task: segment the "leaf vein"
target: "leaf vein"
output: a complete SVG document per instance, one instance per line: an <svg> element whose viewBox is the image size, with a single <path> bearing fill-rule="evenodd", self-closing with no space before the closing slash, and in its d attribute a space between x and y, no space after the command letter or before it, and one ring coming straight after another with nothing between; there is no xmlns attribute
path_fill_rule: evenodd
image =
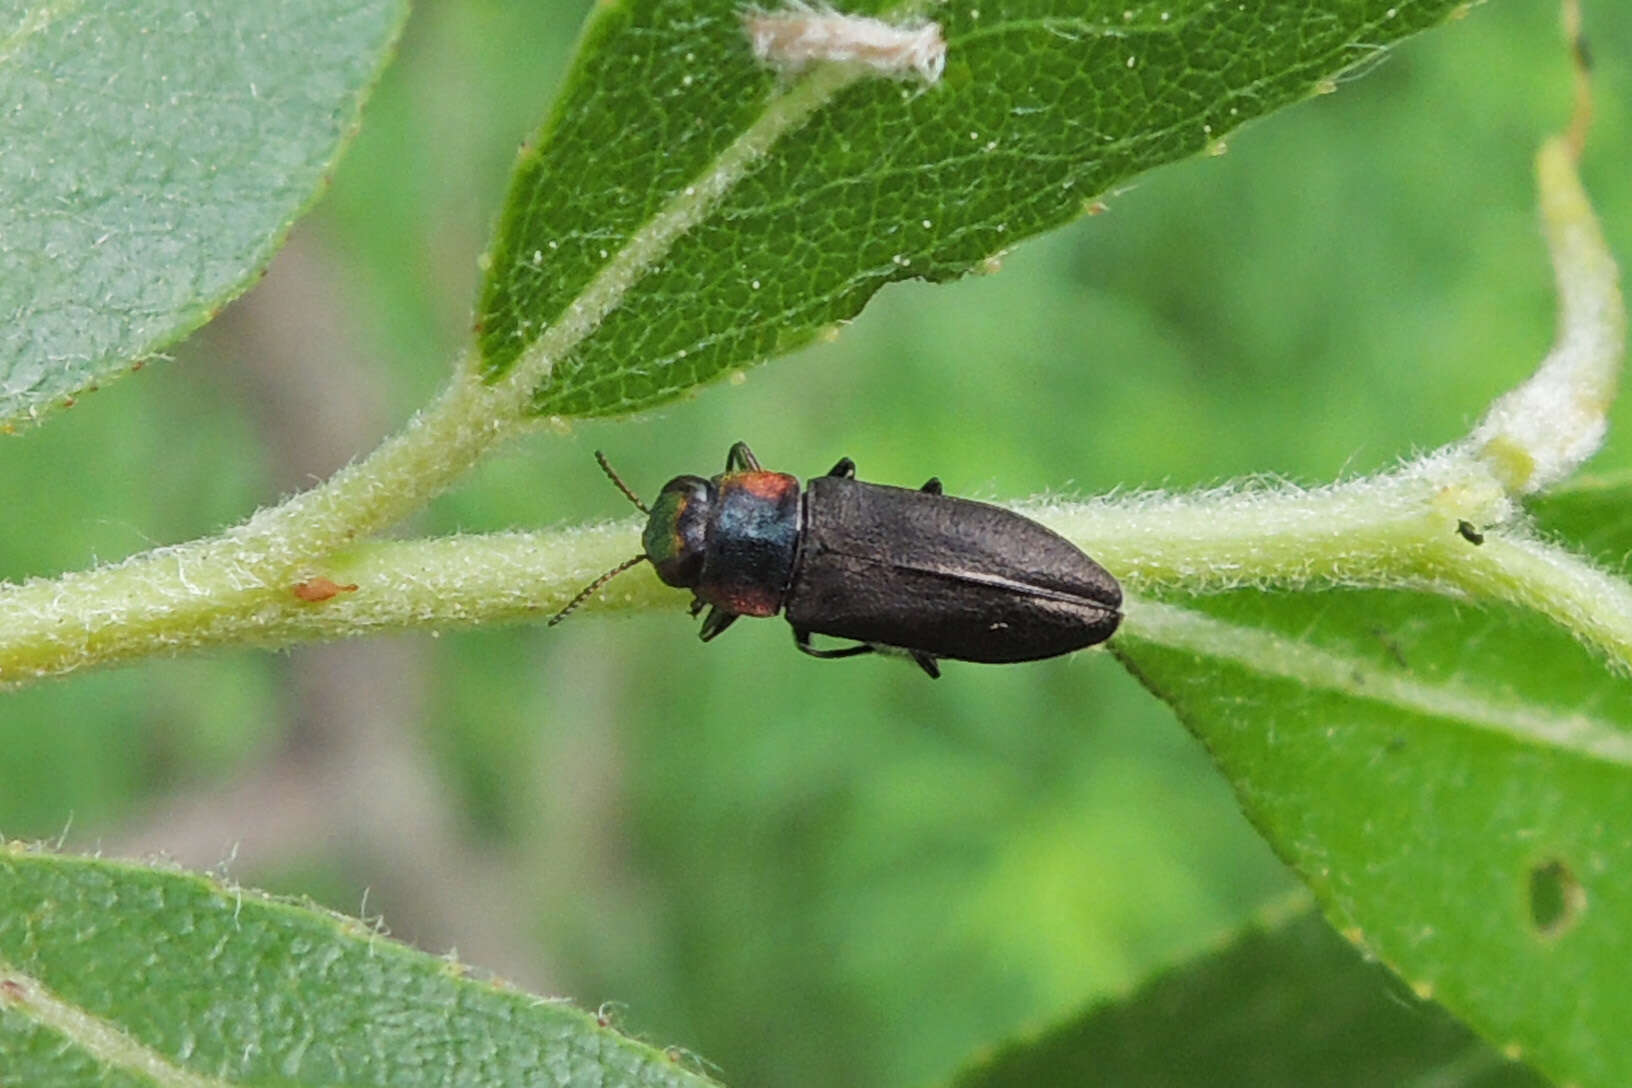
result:
<svg viewBox="0 0 1632 1088"><path fill-rule="evenodd" d="M0 961L0 986L5 1004L70 1041L103 1064L145 1077L163 1088L232 1088L231 1082L199 1075L174 1064L164 1056L129 1036L116 1025L52 994L40 981Z"/></svg>
<svg viewBox="0 0 1632 1088"><path fill-rule="evenodd" d="M1125 608L1124 635L1234 664L1265 676L1296 681L1307 687L1380 703L1425 716L1459 721L1471 726L1545 748L1563 750L1601 761L1632 766L1632 736L1612 723L1582 714L1562 715L1520 700L1499 702L1451 681L1427 684L1364 659L1319 648L1306 641L1226 622L1182 607L1144 600L1130 602Z"/></svg>
<svg viewBox="0 0 1632 1088"><path fill-rule="evenodd" d="M752 171L781 137L803 125L841 90L862 77L836 67L815 71L772 102L761 116L627 241L586 288L565 307L562 318L533 340L516 363L511 380L532 392L548 379L555 365L591 336L621 304L627 292L661 261L675 243L705 220L735 186Z"/></svg>
<svg viewBox="0 0 1632 1088"><path fill-rule="evenodd" d="M56 0L56 2L39 5L28 12L17 29L0 41L0 66L8 63L35 37L44 32L56 21L81 6L82 0Z"/></svg>

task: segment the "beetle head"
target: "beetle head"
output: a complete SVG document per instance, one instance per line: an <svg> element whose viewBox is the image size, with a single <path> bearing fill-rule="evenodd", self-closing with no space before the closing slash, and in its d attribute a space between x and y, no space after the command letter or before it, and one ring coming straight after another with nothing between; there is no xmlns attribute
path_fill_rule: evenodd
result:
<svg viewBox="0 0 1632 1088"><path fill-rule="evenodd" d="M651 561L661 581L676 588L695 588L701 580L704 557L708 513L715 496L715 487L708 479L692 475L682 475L668 481L652 504L649 519L642 538L645 557Z"/></svg>

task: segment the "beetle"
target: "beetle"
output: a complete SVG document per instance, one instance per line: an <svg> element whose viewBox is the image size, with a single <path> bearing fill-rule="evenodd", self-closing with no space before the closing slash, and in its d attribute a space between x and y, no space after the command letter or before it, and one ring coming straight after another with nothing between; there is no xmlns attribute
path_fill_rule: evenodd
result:
<svg viewBox="0 0 1632 1088"><path fill-rule="evenodd" d="M800 651L831 660L884 650L904 651L932 678L940 676L939 659L997 663L1031 661L1069 653L1109 639L1121 620L1122 590L1113 576L1069 541L1036 522L998 506L944 495L939 478L931 478L917 491L858 481L854 461L844 457L824 476L812 478L802 494L796 476L764 470L746 443L737 441L728 452L724 472L711 478L683 474L667 482L650 508L625 484L598 450L595 457L613 482L648 518L642 537L643 551L595 580L548 622L553 627L615 575L648 560L664 584L693 591L692 616L708 609L699 633L704 642L717 637L741 616L786 616ZM811 642L814 634L852 640L848 646L821 649Z"/></svg>

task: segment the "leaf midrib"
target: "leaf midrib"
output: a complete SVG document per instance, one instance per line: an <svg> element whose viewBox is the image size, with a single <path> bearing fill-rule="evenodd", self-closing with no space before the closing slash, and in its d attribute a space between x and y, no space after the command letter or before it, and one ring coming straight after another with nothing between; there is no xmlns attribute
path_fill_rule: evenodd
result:
<svg viewBox="0 0 1632 1088"><path fill-rule="evenodd" d="M559 320L547 326L513 360L507 380L519 384L531 395L546 382L556 363L589 339L629 292L671 250L675 243L703 222L784 136L801 127L844 89L864 76L839 66L820 67L769 101L760 116L639 227L581 291L561 308Z"/></svg>
<svg viewBox="0 0 1632 1088"><path fill-rule="evenodd" d="M1611 722L1579 714L1562 717L1545 707L1520 699L1499 702L1452 680L1430 685L1357 656L1338 653L1257 628L1231 623L1183 607L1146 600L1127 601L1122 636L1238 665L1263 676L1296 681L1304 686L1460 724L1547 750L1566 752L1601 762L1632 766L1632 737Z"/></svg>
<svg viewBox="0 0 1632 1088"><path fill-rule="evenodd" d="M164 1056L135 1039L115 1024L53 994L38 980L0 961L0 985L5 987L4 1006L54 1032L103 1065L142 1077L164 1088L236 1088L236 1083L200 1075L176 1065Z"/></svg>
<svg viewBox="0 0 1632 1088"><path fill-rule="evenodd" d="M0 66L7 64L33 39L47 30L58 20L81 6L84 0L56 0L56 2L41 4L29 10L15 31L0 40Z"/></svg>

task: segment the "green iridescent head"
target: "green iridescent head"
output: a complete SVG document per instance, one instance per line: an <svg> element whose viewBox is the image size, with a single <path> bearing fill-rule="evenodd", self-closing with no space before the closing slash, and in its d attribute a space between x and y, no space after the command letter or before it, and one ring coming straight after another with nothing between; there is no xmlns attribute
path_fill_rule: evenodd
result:
<svg viewBox="0 0 1632 1088"><path fill-rule="evenodd" d="M651 505L649 517L642 539L645 556L653 565L659 578L666 584L678 588L694 588L699 584L702 573L708 514L715 495L714 485L708 480L694 475L681 475L669 481Z"/></svg>

